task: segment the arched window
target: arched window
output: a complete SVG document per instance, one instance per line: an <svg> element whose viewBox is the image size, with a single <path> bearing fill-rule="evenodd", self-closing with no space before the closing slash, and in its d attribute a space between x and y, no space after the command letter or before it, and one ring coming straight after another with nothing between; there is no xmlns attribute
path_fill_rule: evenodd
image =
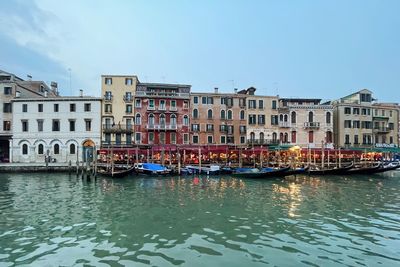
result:
<svg viewBox="0 0 400 267"><path fill-rule="evenodd" d="M263 144L264 138L264 134L262 131L259 135L260 143Z"/></svg>
<svg viewBox="0 0 400 267"><path fill-rule="evenodd" d="M332 143L332 138L333 140L332 136L332 132L331 131L327 131L326 134L326 143Z"/></svg>
<svg viewBox="0 0 400 267"><path fill-rule="evenodd" d="M38 147L38 153L39 155L43 155L44 153L44 148L43 144L39 144Z"/></svg>
<svg viewBox="0 0 400 267"><path fill-rule="evenodd" d="M136 114L135 119L135 125L141 125L141 115L140 114Z"/></svg>
<svg viewBox="0 0 400 267"><path fill-rule="evenodd" d="M250 138L251 142L254 142L255 140L255 133L253 132L250 133Z"/></svg>
<svg viewBox="0 0 400 267"><path fill-rule="evenodd" d="M159 118L160 120L160 125L165 125L166 124L165 115L166 114L161 114Z"/></svg>
<svg viewBox="0 0 400 267"><path fill-rule="evenodd" d="M280 142L283 142L283 133L280 133L280 139L279 137Z"/></svg>
<svg viewBox="0 0 400 267"><path fill-rule="evenodd" d="M313 112L310 111L308 115L308 122L313 122L313 116L314 118L313 113Z"/></svg>
<svg viewBox="0 0 400 267"><path fill-rule="evenodd" d="M154 114L150 114L149 116L149 120L148 121L149 125L152 125L153 126L155 122L155 119Z"/></svg>
<svg viewBox="0 0 400 267"><path fill-rule="evenodd" d="M233 111L229 110L227 112L227 118L228 120L232 120L232 112Z"/></svg>
<svg viewBox="0 0 400 267"><path fill-rule="evenodd" d="M223 119L225 119L225 110L221 110L220 114L220 118Z"/></svg>
<svg viewBox="0 0 400 267"><path fill-rule="evenodd" d="M196 119L199 117L198 110L199 109L193 109L193 118Z"/></svg>
<svg viewBox="0 0 400 267"><path fill-rule="evenodd" d="M277 133L275 132L273 132L272 137L273 142L276 142L277 140Z"/></svg>
<svg viewBox="0 0 400 267"><path fill-rule="evenodd" d="M331 114L332 113L328 112L326 114L326 123L329 124L331 123Z"/></svg>
<svg viewBox="0 0 400 267"><path fill-rule="evenodd" d="M59 150L60 148L59 144L55 144L54 147L54 154L59 154Z"/></svg>
<svg viewBox="0 0 400 267"><path fill-rule="evenodd" d="M297 135L296 131L292 131L291 134L291 142L292 144L296 143L296 139Z"/></svg>
<svg viewBox="0 0 400 267"><path fill-rule="evenodd" d="M240 112L240 120L245 120L245 112L246 111L242 110Z"/></svg>
<svg viewBox="0 0 400 267"><path fill-rule="evenodd" d="M188 126L189 124L189 119L187 115L184 115L183 120L183 122L184 126Z"/></svg>
<svg viewBox="0 0 400 267"><path fill-rule="evenodd" d="M282 123L283 120L283 114L280 114L279 119Z"/></svg>
<svg viewBox="0 0 400 267"><path fill-rule="evenodd" d="M287 122L288 121L288 117L286 113L284 116L284 122Z"/></svg>
<svg viewBox="0 0 400 267"><path fill-rule="evenodd" d="M170 123L172 126L176 126L177 122L176 115L174 114L172 114L170 118Z"/></svg>
<svg viewBox="0 0 400 267"><path fill-rule="evenodd" d="M284 136L284 143L288 143L288 133L285 133Z"/></svg>
<svg viewBox="0 0 400 267"><path fill-rule="evenodd" d="M213 117L213 112L210 108L207 113L207 117L208 119L212 119Z"/></svg>
<svg viewBox="0 0 400 267"><path fill-rule="evenodd" d="M27 155L28 153L28 145L27 144L23 144L22 147L22 153L23 155Z"/></svg>
<svg viewBox="0 0 400 267"><path fill-rule="evenodd" d="M293 111L291 114L291 123L296 123L296 112Z"/></svg>
<svg viewBox="0 0 400 267"><path fill-rule="evenodd" d="M75 154L76 153L75 150L76 152L76 148L75 144L70 144L69 151L70 154Z"/></svg>

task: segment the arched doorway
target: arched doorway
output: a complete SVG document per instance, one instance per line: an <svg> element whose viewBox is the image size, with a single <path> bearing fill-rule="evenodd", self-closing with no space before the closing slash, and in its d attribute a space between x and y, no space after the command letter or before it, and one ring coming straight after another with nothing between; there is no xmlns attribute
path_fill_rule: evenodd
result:
<svg viewBox="0 0 400 267"><path fill-rule="evenodd" d="M82 144L82 158L84 162L88 162L86 161L92 162L93 160L93 156L94 152L95 144L91 139L86 139Z"/></svg>

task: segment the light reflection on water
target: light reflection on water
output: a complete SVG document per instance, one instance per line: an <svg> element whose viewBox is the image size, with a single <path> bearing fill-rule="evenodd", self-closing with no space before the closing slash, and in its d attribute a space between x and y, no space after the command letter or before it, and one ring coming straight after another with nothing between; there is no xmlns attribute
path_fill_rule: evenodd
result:
<svg viewBox="0 0 400 267"><path fill-rule="evenodd" d="M385 175L366 177L312 177L302 176L262 181L236 179L228 177L147 178L139 177L117 180L100 178L95 181L88 181L62 174L46 174L18 175L0 174L0 266L24 265L35 266L118 266L122 265L135 266L221 266L255 266L268 264L280 266L316 265L320 266L339 265L395 266L400 264L400 178L398 172Z"/></svg>

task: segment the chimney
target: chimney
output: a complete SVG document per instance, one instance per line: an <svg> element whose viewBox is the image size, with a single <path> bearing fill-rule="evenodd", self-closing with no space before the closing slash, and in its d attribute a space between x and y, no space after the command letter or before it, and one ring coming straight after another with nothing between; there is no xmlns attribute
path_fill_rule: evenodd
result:
<svg viewBox="0 0 400 267"><path fill-rule="evenodd" d="M218 94L218 87L215 87L214 89L214 93L217 94Z"/></svg>
<svg viewBox="0 0 400 267"><path fill-rule="evenodd" d="M80 89L80 97L83 97L83 91L84 90Z"/></svg>
<svg viewBox="0 0 400 267"><path fill-rule="evenodd" d="M48 95L48 91L46 90L44 93L44 97L46 97L47 99Z"/></svg>
<svg viewBox="0 0 400 267"><path fill-rule="evenodd" d="M234 88L234 93L237 94L238 90L238 88Z"/></svg>

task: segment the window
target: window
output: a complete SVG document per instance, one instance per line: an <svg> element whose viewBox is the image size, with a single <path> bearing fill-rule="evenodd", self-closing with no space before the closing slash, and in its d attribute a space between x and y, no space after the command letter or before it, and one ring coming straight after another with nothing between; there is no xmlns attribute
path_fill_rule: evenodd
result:
<svg viewBox="0 0 400 267"><path fill-rule="evenodd" d="M177 110L176 101L177 100L171 100L170 103L170 109L173 110Z"/></svg>
<svg viewBox="0 0 400 267"><path fill-rule="evenodd" d="M12 107L11 103L3 103L3 112L6 113L11 113L12 111Z"/></svg>
<svg viewBox="0 0 400 267"><path fill-rule="evenodd" d="M150 145L151 144L154 142L154 133L153 132L149 132L148 137Z"/></svg>
<svg viewBox="0 0 400 267"><path fill-rule="evenodd" d="M354 135L354 144L359 144L359 142L358 135Z"/></svg>
<svg viewBox="0 0 400 267"><path fill-rule="evenodd" d="M3 121L3 131L10 131L11 129L11 121Z"/></svg>
<svg viewBox="0 0 400 267"><path fill-rule="evenodd" d="M161 144L165 144L165 132L160 132L159 137L159 143Z"/></svg>
<svg viewBox="0 0 400 267"><path fill-rule="evenodd" d="M225 110L221 110L220 114L220 118L223 120L226 119L225 113L226 114Z"/></svg>
<svg viewBox="0 0 400 267"><path fill-rule="evenodd" d="M161 114L159 118L160 124L160 125L165 126L166 122L165 115L163 114Z"/></svg>
<svg viewBox="0 0 400 267"><path fill-rule="evenodd" d="M351 120L345 120L344 123L344 128L351 128Z"/></svg>
<svg viewBox="0 0 400 267"><path fill-rule="evenodd" d="M196 96L193 97L193 102L194 104L198 104L198 97Z"/></svg>
<svg viewBox="0 0 400 267"><path fill-rule="evenodd" d="M132 78L125 78L125 85L129 85L128 86L132 85Z"/></svg>
<svg viewBox="0 0 400 267"><path fill-rule="evenodd" d="M240 125L239 128L239 130L241 134L246 133L246 126L242 125Z"/></svg>
<svg viewBox="0 0 400 267"><path fill-rule="evenodd" d="M209 135L208 137L207 135L207 140L208 144L212 144L213 142L213 136Z"/></svg>
<svg viewBox="0 0 400 267"><path fill-rule="evenodd" d="M366 108L362 108L361 111L361 115L367 115L367 109Z"/></svg>
<svg viewBox="0 0 400 267"><path fill-rule="evenodd" d="M22 107L22 112L28 112L28 105L27 104L23 104Z"/></svg>
<svg viewBox="0 0 400 267"><path fill-rule="evenodd" d="M332 113L328 112L326 114L326 122L327 124L331 124L331 114Z"/></svg>
<svg viewBox="0 0 400 267"><path fill-rule="evenodd" d="M155 109L155 103L154 99L149 99L149 102L148 107L151 109Z"/></svg>
<svg viewBox="0 0 400 267"><path fill-rule="evenodd" d="M177 123L176 115L174 114L173 113L170 117L170 125L174 128L172 129L176 129Z"/></svg>
<svg viewBox="0 0 400 267"><path fill-rule="evenodd" d="M275 109L273 110L277 109L277 102L278 101L274 100L272 102L272 109Z"/></svg>
<svg viewBox="0 0 400 267"><path fill-rule="evenodd" d="M353 121L353 128L358 128L359 130L360 126L360 121Z"/></svg>
<svg viewBox="0 0 400 267"><path fill-rule="evenodd" d="M43 112L43 104L38 104L38 112Z"/></svg>
<svg viewBox="0 0 400 267"><path fill-rule="evenodd" d="M291 134L291 143L296 143L297 132L296 131L292 131Z"/></svg>
<svg viewBox="0 0 400 267"><path fill-rule="evenodd" d="M166 105L165 100L160 100L159 105L159 110L166 110Z"/></svg>
<svg viewBox="0 0 400 267"><path fill-rule="evenodd" d="M127 105L126 106L126 113L131 114L132 112L132 106L133 105L129 104Z"/></svg>
<svg viewBox="0 0 400 267"><path fill-rule="evenodd" d="M389 116L392 117L393 113L393 111L391 109L389 112Z"/></svg>
<svg viewBox="0 0 400 267"><path fill-rule="evenodd" d="M240 112L240 120L245 120L245 112L246 111L242 110Z"/></svg>
<svg viewBox="0 0 400 267"><path fill-rule="evenodd" d="M296 123L296 112L293 111L291 114L291 123Z"/></svg>
<svg viewBox="0 0 400 267"><path fill-rule="evenodd" d="M349 107L345 107L344 110L344 114L351 114L351 108Z"/></svg>
<svg viewBox="0 0 400 267"><path fill-rule="evenodd" d="M52 131L60 131L60 121L56 119L53 119L52 124Z"/></svg>
<svg viewBox="0 0 400 267"><path fill-rule="evenodd" d="M255 109L256 107L256 100L250 100L249 99L248 104L249 109Z"/></svg>
<svg viewBox="0 0 400 267"><path fill-rule="evenodd" d="M390 136L390 140L389 138L390 141L390 144L393 144L393 136Z"/></svg>
<svg viewBox="0 0 400 267"><path fill-rule="evenodd" d="M372 100L371 94L360 94L360 98L361 102L371 102Z"/></svg>
<svg viewBox="0 0 400 267"><path fill-rule="evenodd" d="M184 102L183 100L183 109L188 109L189 107L189 102L185 100Z"/></svg>
<svg viewBox="0 0 400 267"><path fill-rule="evenodd" d="M232 120L233 119L232 112L233 111L229 110L227 112L227 118L228 120Z"/></svg>
<svg viewBox="0 0 400 267"><path fill-rule="evenodd" d="M126 128L127 130L131 130L132 128L132 119L128 118L126 120Z"/></svg>
<svg viewBox="0 0 400 267"><path fill-rule="evenodd" d="M184 115L183 120L183 125L185 126L189 126L189 117L186 115Z"/></svg>
<svg viewBox="0 0 400 267"><path fill-rule="evenodd" d="M314 115L313 112L309 112L308 117L308 122L313 122Z"/></svg>
<svg viewBox="0 0 400 267"><path fill-rule="evenodd" d="M110 144L111 142L111 134L109 133L105 133L105 143Z"/></svg>
<svg viewBox="0 0 400 267"><path fill-rule="evenodd" d="M221 97L220 101L221 105L226 105L227 101L227 98L223 97Z"/></svg>
<svg viewBox="0 0 400 267"><path fill-rule="evenodd" d="M245 136L241 136L240 139L240 143L243 144L244 144L246 139Z"/></svg>
<svg viewBox="0 0 400 267"><path fill-rule="evenodd" d="M207 124L206 127L206 131L213 132L214 130L214 125L212 124Z"/></svg>
<svg viewBox="0 0 400 267"><path fill-rule="evenodd" d="M105 78L105 84L108 85L112 85L112 78Z"/></svg>
<svg viewBox="0 0 400 267"><path fill-rule="evenodd" d="M75 112L76 110L76 104L70 104L70 112Z"/></svg>
<svg viewBox="0 0 400 267"><path fill-rule="evenodd" d="M135 142L138 144L142 143L141 142L141 134L142 133L139 132L135 133Z"/></svg>
<svg viewBox="0 0 400 267"><path fill-rule="evenodd" d="M54 104L54 112L59 112L59 104Z"/></svg>
<svg viewBox="0 0 400 267"><path fill-rule="evenodd" d="M202 97L202 104L207 104L207 97Z"/></svg>
<svg viewBox="0 0 400 267"><path fill-rule="evenodd" d="M221 144L225 144L226 142L226 136L222 136L224 135L220 136L220 142Z"/></svg>
<svg viewBox="0 0 400 267"><path fill-rule="evenodd" d="M75 154L76 153L75 150L76 152L76 148L75 144L70 144L69 149L69 153L71 154Z"/></svg>
<svg viewBox="0 0 400 267"><path fill-rule="evenodd" d="M278 115L271 115L271 125L278 125Z"/></svg>
<svg viewBox="0 0 400 267"><path fill-rule="evenodd" d="M264 105L263 100L259 100L259 109L264 109Z"/></svg>
<svg viewBox="0 0 400 267"><path fill-rule="evenodd" d="M43 155L44 153L44 148L43 144L39 144L38 147L38 153L39 155Z"/></svg>
<svg viewBox="0 0 400 267"><path fill-rule="evenodd" d="M21 121L22 123L22 131L24 132L28 132L29 131L29 127L28 122L27 120L23 120Z"/></svg>
<svg viewBox="0 0 400 267"><path fill-rule="evenodd" d="M199 137L197 135L193 135L195 136L192 136L192 143L194 144L198 144L199 142Z"/></svg>
<svg viewBox="0 0 400 267"><path fill-rule="evenodd" d="M252 114L248 115L248 124L253 125L257 124L256 123L256 116L255 114Z"/></svg>
<svg viewBox="0 0 400 267"><path fill-rule="evenodd" d="M155 118L153 114L150 114L148 118L148 122L150 126L154 126L155 120Z"/></svg>
<svg viewBox="0 0 400 267"><path fill-rule="evenodd" d="M28 145L27 144L23 144L22 147L22 153L23 155L27 155L28 153Z"/></svg>
<svg viewBox="0 0 400 267"><path fill-rule="evenodd" d="M54 154L57 154L55 155L59 154L60 147L59 144L55 144L53 150L54 148Z"/></svg>
<svg viewBox="0 0 400 267"><path fill-rule="evenodd" d="M200 129L200 125L198 124L192 124L191 130L195 132L199 131Z"/></svg>
<svg viewBox="0 0 400 267"><path fill-rule="evenodd" d="M353 114L359 115L360 113L360 109L358 108L353 108Z"/></svg>
<svg viewBox="0 0 400 267"><path fill-rule="evenodd" d="M141 108L141 99L136 99L135 102L135 108Z"/></svg>
<svg viewBox="0 0 400 267"><path fill-rule="evenodd" d="M140 114L136 114L135 119L135 125L141 125L141 115Z"/></svg>
<svg viewBox="0 0 400 267"><path fill-rule="evenodd" d="M69 130L71 131L75 131L75 120L69 120Z"/></svg>
<svg viewBox="0 0 400 267"><path fill-rule="evenodd" d="M239 98L239 106L243 108L244 107L246 106L246 99L244 98Z"/></svg>
<svg viewBox="0 0 400 267"><path fill-rule="evenodd" d="M385 116L385 110L381 110L381 115L384 116Z"/></svg>
<svg viewBox="0 0 400 267"><path fill-rule="evenodd" d="M12 87L4 87L4 95L11 95L12 93Z"/></svg>
<svg viewBox="0 0 400 267"><path fill-rule="evenodd" d="M170 135L170 143L172 144L176 144L176 133L175 132L171 132Z"/></svg>
<svg viewBox="0 0 400 267"><path fill-rule="evenodd" d="M389 130L394 130L394 123L389 123L388 126Z"/></svg>
<svg viewBox="0 0 400 267"><path fill-rule="evenodd" d="M207 104L213 104L214 103L213 98L214 97L208 97L207 100Z"/></svg>
<svg viewBox="0 0 400 267"><path fill-rule="evenodd" d="M183 135L183 140L184 144L188 144L189 142L189 134L185 133Z"/></svg>
<svg viewBox="0 0 400 267"><path fill-rule="evenodd" d="M105 94L105 100L107 101L111 101L112 99L112 92L110 91L106 91Z"/></svg>
<svg viewBox="0 0 400 267"><path fill-rule="evenodd" d="M348 145L350 144L350 137L347 133L345 136L345 144Z"/></svg>
<svg viewBox="0 0 400 267"><path fill-rule="evenodd" d="M262 131L259 135L260 143L263 143L264 141L264 134Z"/></svg>
<svg viewBox="0 0 400 267"><path fill-rule="evenodd" d="M333 137L333 135L331 131L327 131L326 134L326 142L328 143L332 143Z"/></svg>
<svg viewBox="0 0 400 267"><path fill-rule="evenodd" d="M85 127L86 131L91 131L91 119L85 119Z"/></svg>
<svg viewBox="0 0 400 267"><path fill-rule="evenodd" d="M105 104L105 112L107 113L111 113L112 111L112 105L110 104Z"/></svg>
<svg viewBox="0 0 400 267"><path fill-rule="evenodd" d="M258 115L258 124L260 125L264 125L265 123L265 115Z"/></svg>
<svg viewBox="0 0 400 267"><path fill-rule="evenodd" d="M43 120L37 120L38 132L43 132Z"/></svg>
<svg viewBox="0 0 400 267"><path fill-rule="evenodd" d="M91 110L91 104L89 103L85 103L84 106L84 111L86 112L90 112Z"/></svg>
<svg viewBox="0 0 400 267"><path fill-rule="evenodd" d="M207 117L208 119L212 119L213 117L213 113L211 109L209 109L207 113Z"/></svg>

